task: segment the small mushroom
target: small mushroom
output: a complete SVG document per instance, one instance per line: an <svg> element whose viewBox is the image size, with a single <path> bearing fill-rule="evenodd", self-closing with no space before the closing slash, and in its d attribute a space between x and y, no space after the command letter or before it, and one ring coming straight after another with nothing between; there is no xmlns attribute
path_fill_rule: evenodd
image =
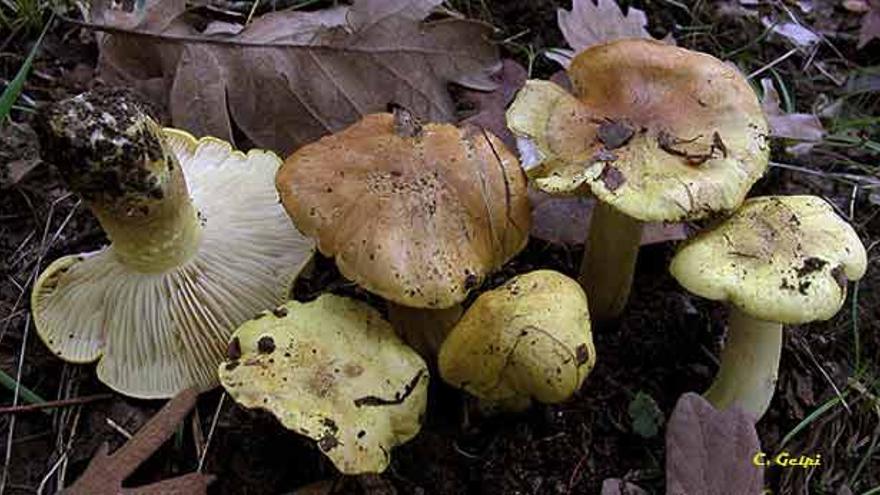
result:
<svg viewBox="0 0 880 495"><path fill-rule="evenodd" d="M334 258L343 276L388 300L390 317L409 344L418 345L423 355L432 355L450 325L461 315L460 302L490 273L519 252L527 243L530 224L530 209L526 189L526 178L517 160L494 135L474 127L457 128L448 124L419 124L402 108L393 113L372 114L342 131L300 148L286 160L276 179L282 202L296 225L306 234L316 238L320 252Z"/></svg>
<svg viewBox="0 0 880 495"><path fill-rule="evenodd" d="M263 409L273 413L285 427L315 440L319 449L345 474L376 473L384 471L388 465L392 448L409 440L418 433L426 406L429 375L425 362L399 339L390 325L377 311L365 303L326 293L310 303L291 301L244 324L235 331L230 346L230 359L219 367L220 382L234 400L245 407Z"/></svg>
<svg viewBox="0 0 880 495"><path fill-rule="evenodd" d="M733 216L685 243L671 261L670 272L688 291L710 299L728 302L731 306L727 341L722 353L720 369L705 397L721 410L737 403L759 420L768 407L775 389L781 346L783 324L799 324L832 318L845 302L847 281L860 279L866 270L866 251L852 227L837 215L829 204L816 196L769 196L748 199Z"/></svg>
<svg viewBox="0 0 880 495"><path fill-rule="evenodd" d="M61 359L79 364L98 360L97 377L119 393L142 398L167 398L186 388L207 389L217 385L216 369L233 328L262 309L284 302L294 279L313 254L314 244L295 229L278 203L273 178L282 161L273 153L255 149L245 155L221 140L208 137L198 140L181 130L159 128L124 91L107 91L82 94L54 105L43 114L40 127L43 158L55 165L70 187L82 197L112 242L99 251L62 257L51 264L38 278L30 298L37 332L48 348Z"/></svg>
<svg viewBox="0 0 880 495"><path fill-rule="evenodd" d="M509 126L517 137L523 165L538 188L551 194L570 195L584 194L588 189L598 198L586 244L580 279L588 294L593 319L604 320L619 316L628 299L642 230L642 222L698 219L717 212L733 210L741 203L752 184L764 173L768 160L768 126L755 93L737 69L710 56L650 40L628 39L590 47L575 57L568 72L574 88L574 96L549 81L528 81L506 114Z"/></svg>
<svg viewBox="0 0 880 495"><path fill-rule="evenodd" d="M555 271L539 270L515 277L500 287L481 294L450 333L440 348L438 366L443 380L478 397L486 408L517 411L527 408L533 399L543 403L558 403L566 400L577 391L595 363L596 355L593 343L586 295L577 282Z"/></svg>

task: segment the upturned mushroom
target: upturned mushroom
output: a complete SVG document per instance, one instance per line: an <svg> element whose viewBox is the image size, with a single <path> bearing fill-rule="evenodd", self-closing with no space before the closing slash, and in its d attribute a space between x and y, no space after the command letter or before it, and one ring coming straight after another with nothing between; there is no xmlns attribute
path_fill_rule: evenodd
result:
<svg viewBox="0 0 880 495"><path fill-rule="evenodd" d="M698 219L719 212L734 210L743 200L750 187L764 172L768 163L767 123L755 94L737 69L711 56L649 40L627 39L589 47L574 58L568 71L574 90L574 96L549 81L528 81L508 111L507 120L518 141L524 167L537 188L551 194L572 195L591 193L598 197L581 267L580 282L586 289L594 319L605 320L619 316L628 298L644 222Z"/></svg>
<svg viewBox="0 0 880 495"><path fill-rule="evenodd" d="M419 124L407 111L397 108L394 113L371 114L344 130L301 148L285 160L276 180L284 206L301 232L316 238L319 251L334 258L342 275L366 289L389 300L389 316L406 341L426 356L433 354L448 329L461 315L460 301L490 273L519 252L528 240L530 213L525 177L517 160L494 135L474 127L457 128L448 124Z"/></svg>
<svg viewBox="0 0 880 495"><path fill-rule="evenodd" d="M720 410L737 403L758 420L766 412L775 389L782 339L783 324L799 324L832 318L845 301L847 281L860 279L866 270L866 252L859 238L850 225L836 214L829 204L816 196L769 196L748 199L733 216L685 243L670 264L670 272L687 290L700 296L730 303L727 340L721 356L720 368L713 384L704 396Z"/></svg>
<svg viewBox="0 0 880 495"><path fill-rule="evenodd" d="M55 165L71 189L80 195L101 224L112 244L98 251L62 257L51 264L38 278L30 298L37 332L48 348L61 359L81 364L98 360L97 373L100 380L123 394L144 398L165 398L191 386L203 390L217 385L216 371L233 328L261 310L286 300L292 281L312 256L314 243L296 230L277 201L273 178L281 162L272 152L255 150L243 155L221 140L209 137L197 139L181 130L161 128L122 90L85 93L54 105L42 116L41 145L44 159Z"/></svg>
<svg viewBox="0 0 880 495"><path fill-rule="evenodd" d="M577 282L555 271L539 270L515 277L500 287L481 294L450 333L440 348L438 367L444 381L479 398L485 409L518 411L529 407L533 399L543 403L558 403L566 400L577 391L595 363L596 355L592 337L587 298Z"/></svg>
<svg viewBox="0 0 880 495"><path fill-rule="evenodd" d="M310 303L291 301L271 311L264 312L236 329L229 346L229 360L219 367L220 380L226 390L237 402L246 407L263 409L273 413L285 427L315 440L319 449L345 474L376 473L384 471L389 464L391 448L409 440L418 433L426 406L429 375L425 362L411 349L404 344L378 312L365 303L326 293Z"/></svg>

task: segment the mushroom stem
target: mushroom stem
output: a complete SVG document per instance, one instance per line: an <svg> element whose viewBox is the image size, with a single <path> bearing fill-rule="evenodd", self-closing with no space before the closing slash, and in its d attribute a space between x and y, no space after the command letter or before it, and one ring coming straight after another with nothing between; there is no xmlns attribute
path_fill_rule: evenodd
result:
<svg viewBox="0 0 880 495"><path fill-rule="evenodd" d="M579 281L587 294L591 317L597 321L613 319L620 315L628 299L641 239L643 223L618 211L613 207L598 200L593 211L589 232L586 241Z"/></svg>
<svg viewBox="0 0 880 495"><path fill-rule="evenodd" d="M457 304L448 308L438 309L414 308L400 305L389 301L388 306L389 320L396 331L405 342L429 362L435 363L440 346L453 327L461 318L463 311L461 304Z"/></svg>
<svg viewBox="0 0 880 495"><path fill-rule="evenodd" d="M39 123L42 150L49 161L55 163L69 187L81 196L98 219L113 244L113 251L122 263L139 272L158 273L181 264L197 251L202 230L196 208L192 203L182 169L175 156L168 148L162 128L140 109L127 93L119 91L85 93L63 101L50 108Z"/></svg>
<svg viewBox="0 0 880 495"><path fill-rule="evenodd" d="M782 323L752 318L741 310L732 307L729 321L727 341L721 355L720 367L712 386L704 393L704 397L720 410L725 409L736 403L757 420L761 418L766 411L774 394L782 342Z"/></svg>

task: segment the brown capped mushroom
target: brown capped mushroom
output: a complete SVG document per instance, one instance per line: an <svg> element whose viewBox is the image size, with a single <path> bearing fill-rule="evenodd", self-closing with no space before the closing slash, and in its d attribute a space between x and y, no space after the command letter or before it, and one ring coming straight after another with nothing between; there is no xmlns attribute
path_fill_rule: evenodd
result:
<svg viewBox="0 0 880 495"><path fill-rule="evenodd" d="M316 239L320 252L335 259L342 275L389 301L391 317L411 344L420 346L423 353L432 354L447 329L460 315L459 303L492 272L521 250L527 242L530 222L526 180L517 160L494 135L473 127L457 128L448 124L419 124L402 108L392 113L369 115L351 127L299 149L286 160L276 179L284 206L298 228ZM417 344L428 335L426 345Z"/></svg>
<svg viewBox="0 0 880 495"><path fill-rule="evenodd" d="M580 280L587 291L593 317L600 320L619 316L628 298L643 222L699 219L715 212L733 210L741 203L750 187L764 172L768 162L767 123L755 94L736 68L708 55L645 39L627 39L590 47L575 57L568 72L574 88L574 97L552 82L532 80L526 83L507 113L508 124L517 137L523 163L538 189L553 194L583 194L588 188L598 199L586 245Z"/></svg>

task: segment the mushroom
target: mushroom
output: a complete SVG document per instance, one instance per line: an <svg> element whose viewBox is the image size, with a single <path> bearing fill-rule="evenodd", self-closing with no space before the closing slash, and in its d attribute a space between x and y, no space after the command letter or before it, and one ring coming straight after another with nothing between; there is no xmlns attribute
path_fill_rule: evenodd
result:
<svg viewBox="0 0 880 495"><path fill-rule="evenodd" d="M550 81L528 81L508 111L506 121L518 140L523 164L537 188L551 194L568 195L586 194L587 188L598 198L581 267L580 282L586 289L594 319L605 320L617 317L625 306L630 290L643 222L697 219L718 212L736 209L751 186L765 171L768 160L768 126L755 93L737 69L708 55L645 39L627 39L589 47L574 58L568 72L574 88L575 97Z"/></svg>
<svg viewBox="0 0 880 495"><path fill-rule="evenodd" d="M394 113L371 114L344 130L303 147L287 158L276 179L284 206L301 232L316 238L319 251L335 260L343 276L389 301L389 316L408 343L417 347L424 356L433 354L446 332L461 314L460 304L470 290L478 286L486 276L520 251L528 240L530 213L525 177L516 159L494 135L474 127L457 128L448 124L419 124L407 111L397 108Z"/></svg>
<svg viewBox="0 0 880 495"><path fill-rule="evenodd" d="M593 344L587 299L583 290L576 281L554 271L538 270L514 277L499 288L481 294L450 333L439 350L438 367L444 381L479 398L484 408L517 411L527 408L533 399L543 403L558 403L566 400L577 391L595 363L596 355Z"/></svg>
<svg viewBox="0 0 880 495"><path fill-rule="evenodd" d="M425 362L400 340L388 322L374 309L365 303L326 293L310 303L291 301L271 311L264 312L236 329L229 346L229 360L219 366L220 382L235 401L247 408L259 408L272 412L285 427L315 440L319 449L345 474L376 473L384 471L388 465L392 448L409 440L418 433L426 406L429 375Z"/></svg>
<svg viewBox="0 0 880 495"><path fill-rule="evenodd" d="M670 273L689 291L702 297L731 303L727 342L721 356L720 370L705 397L721 410L737 403L758 419L766 412L774 392L781 348L783 324L799 324L832 318L845 301L847 281L860 279L866 270L866 252L859 238L850 225L838 216L827 202L815 196L768 196L748 199L733 216L685 243L670 263Z"/></svg>
<svg viewBox="0 0 880 495"><path fill-rule="evenodd" d="M160 128L124 91L103 91L82 94L54 105L41 117L42 157L54 164L71 188L80 195L97 218L112 243L99 251L61 257L45 269L35 284L30 298L37 332L48 348L61 359L81 364L98 360L97 377L119 393L142 398L165 398L191 386L203 390L217 385L216 371L233 328L261 310L284 301L295 277L312 256L314 244L295 229L278 203L273 178L282 161L269 151L251 150L246 156L221 140L209 137L198 140L181 130Z"/></svg>

